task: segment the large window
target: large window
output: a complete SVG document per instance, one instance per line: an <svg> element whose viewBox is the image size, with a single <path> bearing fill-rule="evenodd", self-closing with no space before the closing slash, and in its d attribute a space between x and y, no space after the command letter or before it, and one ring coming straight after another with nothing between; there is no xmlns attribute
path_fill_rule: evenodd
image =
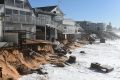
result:
<svg viewBox="0 0 120 80"><path fill-rule="evenodd" d="M4 4L4 0L0 0L0 4Z"/></svg>
<svg viewBox="0 0 120 80"><path fill-rule="evenodd" d="M25 12L24 11L20 11L20 15L25 15Z"/></svg>
<svg viewBox="0 0 120 80"><path fill-rule="evenodd" d="M14 6L14 0L5 0L5 4L7 5Z"/></svg>
<svg viewBox="0 0 120 80"><path fill-rule="evenodd" d="M12 9L6 9L5 11L6 15L12 15Z"/></svg>
<svg viewBox="0 0 120 80"><path fill-rule="evenodd" d="M23 8L23 1L17 0L15 0L15 6L19 8Z"/></svg>
<svg viewBox="0 0 120 80"><path fill-rule="evenodd" d="M15 15L19 15L19 14L18 10L13 10L13 14Z"/></svg>
<svg viewBox="0 0 120 80"><path fill-rule="evenodd" d="M27 9L29 9L29 6L27 2L24 3L24 8Z"/></svg>
<svg viewBox="0 0 120 80"><path fill-rule="evenodd" d="M28 16L31 16L31 13L30 12L26 12L27 17Z"/></svg>

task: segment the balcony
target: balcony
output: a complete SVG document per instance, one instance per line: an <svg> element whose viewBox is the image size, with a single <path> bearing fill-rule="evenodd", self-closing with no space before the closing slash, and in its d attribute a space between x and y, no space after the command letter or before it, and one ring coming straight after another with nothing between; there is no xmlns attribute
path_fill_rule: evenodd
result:
<svg viewBox="0 0 120 80"><path fill-rule="evenodd" d="M18 15L12 15L8 16L5 16L5 21L11 23L16 23L29 24L35 24L35 17L31 16Z"/></svg>
<svg viewBox="0 0 120 80"><path fill-rule="evenodd" d="M64 26L63 28L63 24L53 21L46 19L42 19L39 17L28 16L22 15L23 16L19 15L9 15L11 16L6 16L5 19L6 22L10 23L14 23L27 24L35 25L40 26L47 26L58 29L59 30L63 30Z"/></svg>

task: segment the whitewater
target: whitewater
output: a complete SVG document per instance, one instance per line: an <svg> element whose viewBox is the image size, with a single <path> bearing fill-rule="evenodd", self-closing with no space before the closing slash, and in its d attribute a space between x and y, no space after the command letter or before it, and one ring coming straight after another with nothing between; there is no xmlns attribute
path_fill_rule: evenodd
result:
<svg viewBox="0 0 120 80"><path fill-rule="evenodd" d="M55 67L52 66L54 65L48 64L43 66L43 70L49 73L47 74L49 75L40 75L36 73L31 74L23 76L18 80L120 80L120 40L107 40L106 43L101 43L97 42L94 44L90 45L86 45L81 48L77 49L72 51L72 54L67 54L67 56L73 55L76 56L77 60L75 64L67 65L63 68ZM90 65L93 62L97 62L101 64L110 66L114 68L114 70L112 72L108 73L102 73L96 72L92 70L89 69ZM81 54L80 51L84 51L87 53L85 54Z"/></svg>

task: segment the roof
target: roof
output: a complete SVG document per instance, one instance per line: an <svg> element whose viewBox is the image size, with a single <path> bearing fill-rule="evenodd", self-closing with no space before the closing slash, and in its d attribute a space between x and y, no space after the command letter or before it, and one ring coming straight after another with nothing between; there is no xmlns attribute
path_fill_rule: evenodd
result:
<svg viewBox="0 0 120 80"><path fill-rule="evenodd" d="M55 8L58 6L56 5L54 6L50 6L42 7L38 7L35 9L39 9L43 11L50 12Z"/></svg>
<svg viewBox="0 0 120 80"><path fill-rule="evenodd" d="M26 0L31 10L32 10L32 7L29 1L30 0Z"/></svg>

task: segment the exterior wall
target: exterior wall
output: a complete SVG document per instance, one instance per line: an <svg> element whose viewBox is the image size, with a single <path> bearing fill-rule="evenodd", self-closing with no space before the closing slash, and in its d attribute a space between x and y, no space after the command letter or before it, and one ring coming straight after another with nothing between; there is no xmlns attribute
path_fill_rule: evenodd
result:
<svg viewBox="0 0 120 80"><path fill-rule="evenodd" d="M104 23L97 23L97 27L98 27L100 31L106 31L106 24Z"/></svg>
<svg viewBox="0 0 120 80"><path fill-rule="evenodd" d="M63 34L77 34L78 30L78 29L75 24L75 21L74 21L70 19L67 19L63 20L63 22L64 26L65 24Z"/></svg>
<svg viewBox="0 0 120 80"><path fill-rule="evenodd" d="M63 24L68 25L70 25L74 26L75 25L75 21L74 21L70 19L64 19L63 22Z"/></svg>
<svg viewBox="0 0 120 80"><path fill-rule="evenodd" d="M111 32L112 32L112 26L110 22L106 27L106 31Z"/></svg>
<svg viewBox="0 0 120 80"><path fill-rule="evenodd" d="M18 44L18 33L5 33L4 36L5 41L10 42L12 42Z"/></svg>
<svg viewBox="0 0 120 80"><path fill-rule="evenodd" d="M2 40L3 34L3 24L1 16L0 18L0 42Z"/></svg>
<svg viewBox="0 0 120 80"><path fill-rule="evenodd" d="M66 25L64 28L63 34L76 34L77 33L76 30L76 26Z"/></svg>
<svg viewBox="0 0 120 80"><path fill-rule="evenodd" d="M58 22L63 20L64 16L64 15L60 9L58 8L60 7L57 7L51 11L53 12L51 13L55 13L56 15L54 18L55 21L59 21Z"/></svg>
<svg viewBox="0 0 120 80"><path fill-rule="evenodd" d="M43 14L36 14L38 15L37 18L38 22L37 20L37 24L42 26L51 25L52 24L51 21L51 15Z"/></svg>
<svg viewBox="0 0 120 80"><path fill-rule="evenodd" d="M58 34L60 34L57 32L62 31L63 31L62 18L63 20L63 14L60 10L60 8L59 10L57 6L56 8L55 8L51 11L46 12L48 11L42 11L41 9L37 8L34 9L34 11L36 15L36 16L40 21L41 22L38 21L39 24L40 22L40 24L36 26L37 34L41 34L39 35L37 35L36 38L39 39L40 39L40 35L41 36L42 40L44 36L44 39L49 40L51 40L53 38L57 39L58 38ZM42 31L41 33L40 26L43 26L41 27ZM45 28L42 28L43 27Z"/></svg>
<svg viewBox="0 0 120 80"><path fill-rule="evenodd" d="M0 13L3 13L4 11L3 4L0 4Z"/></svg>
<svg viewBox="0 0 120 80"><path fill-rule="evenodd" d="M30 5L29 4L28 0L5 0L5 28L3 29L8 30L25 30L29 32L27 35L26 33L27 37L27 38L34 39L35 39L35 35L32 34L36 32L35 20L35 16Z"/></svg>
<svg viewBox="0 0 120 80"><path fill-rule="evenodd" d="M44 40L45 38L45 27L43 26L36 26L36 39L40 39Z"/></svg>
<svg viewBox="0 0 120 80"><path fill-rule="evenodd" d="M4 13L3 4L0 4L0 42L2 40L3 36L3 13L2 15L3 11Z"/></svg>
<svg viewBox="0 0 120 80"><path fill-rule="evenodd" d="M95 23L88 21L77 21L77 22L84 30L88 32L92 32L97 33L99 31L105 31L106 24L104 23Z"/></svg>

